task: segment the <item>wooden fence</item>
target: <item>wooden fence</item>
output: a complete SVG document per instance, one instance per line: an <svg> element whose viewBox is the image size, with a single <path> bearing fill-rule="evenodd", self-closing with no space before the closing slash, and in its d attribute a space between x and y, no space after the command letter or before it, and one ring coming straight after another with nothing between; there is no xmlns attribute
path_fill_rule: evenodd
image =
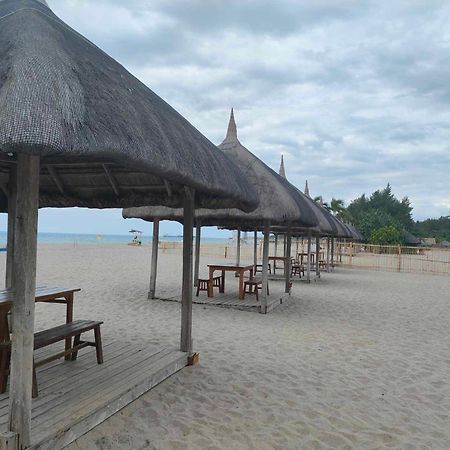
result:
<svg viewBox="0 0 450 450"><path fill-rule="evenodd" d="M450 275L450 249L431 247L429 248L425 247L387 246L353 243L337 243L336 259L338 263L344 266L378 270L417 273L425 273L443 275Z"/></svg>
<svg viewBox="0 0 450 450"><path fill-rule="evenodd" d="M341 266L386 271L391 271L415 273L425 273L443 275L450 275L450 249L430 247L384 246L335 241L334 263ZM212 263L216 259L229 259L232 263L236 258L236 243L225 244L213 243L203 243L201 249L202 257L207 257ZM241 262L253 262L253 243L251 239L246 243L241 244ZM306 240L299 240L293 239L291 252L293 256L300 252L306 252ZM181 242L160 242L159 247L162 252L174 250L179 250L183 247ZM326 260L326 240L321 240L321 252ZM283 255L283 242L280 238L277 250L277 255ZM261 261L262 253L262 239L258 240L258 257ZM269 255L275 255L275 244L271 241ZM313 239L311 251L315 253L315 239Z"/></svg>

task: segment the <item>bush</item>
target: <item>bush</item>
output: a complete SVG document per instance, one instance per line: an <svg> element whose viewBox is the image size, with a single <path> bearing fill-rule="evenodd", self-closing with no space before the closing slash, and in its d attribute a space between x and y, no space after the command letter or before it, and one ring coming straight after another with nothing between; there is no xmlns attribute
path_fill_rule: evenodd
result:
<svg viewBox="0 0 450 450"><path fill-rule="evenodd" d="M376 245L396 245L402 243L402 235L401 231L397 228L393 226L385 226L372 230L370 237L370 243Z"/></svg>

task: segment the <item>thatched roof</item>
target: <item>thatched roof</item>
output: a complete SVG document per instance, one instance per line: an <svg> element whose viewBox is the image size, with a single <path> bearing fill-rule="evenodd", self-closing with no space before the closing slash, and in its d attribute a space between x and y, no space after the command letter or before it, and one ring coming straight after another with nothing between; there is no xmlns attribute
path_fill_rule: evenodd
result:
<svg viewBox="0 0 450 450"><path fill-rule="evenodd" d="M214 225L234 229L238 228L245 230L261 229L267 221L272 225L285 226L290 223L300 227L309 227L317 225L317 220L306 197L301 193L285 179L280 176L242 145L238 139L234 114L232 110L225 140L218 146L244 173L246 177L257 193L260 203L256 210L248 214L242 212L235 209L222 209L213 211L204 209L196 211L196 219L201 221L202 225ZM140 218L150 221L155 219L166 220L182 220L181 211L168 208L143 207L124 209L123 214L124 218Z"/></svg>
<svg viewBox="0 0 450 450"><path fill-rule="evenodd" d="M59 19L42 0L0 0L0 185L3 189L8 180L9 167L14 163L16 154L22 152L41 156L40 207L53 206L60 207L81 206L102 208L154 204L178 207L182 205L182 196L185 185L195 188L197 205L212 208L234 206L248 211L255 207L257 200L254 192L234 164L205 137L177 112L109 56ZM6 195L0 194L0 209L6 209Z"/></svg>

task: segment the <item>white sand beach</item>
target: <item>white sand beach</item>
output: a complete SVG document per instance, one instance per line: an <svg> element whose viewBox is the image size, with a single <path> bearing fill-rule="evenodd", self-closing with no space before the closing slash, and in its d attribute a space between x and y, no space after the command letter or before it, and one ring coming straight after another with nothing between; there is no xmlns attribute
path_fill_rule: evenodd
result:
<svg viewBox="0 0 450 450"><path fill-rule="evenodd" d="M194 348L200 352L200 364L180 371L68 447L74 449L373 449L391 448L412 449L450 449L450 277L388 273L337 268L333 274L324 274L319 283L296 283L289 301L266 315L199 305L193 307ZM75 303L75 318L104 319L103 341L118 339L135 342L142 339L178 345L180 308L178 303L147 300L150 247L132 248L125 245L39 245L37 283L81 288ZM181 252L167 251L160 254L159 294L181 284ZM37 329L62 323L65 309L53 305L38 304L36 312ZM203 257L202 267L214 257ZM0 262L3 271L5 260L3 253Z"/></svg>

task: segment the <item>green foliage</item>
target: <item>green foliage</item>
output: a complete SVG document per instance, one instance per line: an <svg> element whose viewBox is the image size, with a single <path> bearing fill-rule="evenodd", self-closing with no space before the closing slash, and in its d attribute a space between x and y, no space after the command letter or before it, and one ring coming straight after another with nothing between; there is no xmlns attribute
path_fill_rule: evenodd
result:
<svg viewBox="0 0 450 450"><path fill-rule="evenodd" d="M377 245L396 245L402 243L402 235L401 231L397 228L393 226L386 226L378 228L372 230L371 233L369 243Z"/></svg>
<svg viewBox="0 0 450 450"><path fill-rule="evenodd" d="M354 224L367 238L371 238L374 230L385 227L393 227L400 231L404 229L410 231L414 224L411 213L412 209L408 198L406 197L399 201L393 194L389 183L385 189L375 191L368 199L364 194L360 197L352 201L347 210L353 219Z"/></svg>
<svg viewBox="0 0 450 450"><path fill-rule="evenodd" d="M433 237L437 239L437 241L450 241L450 216L444 216L437 219L428 219L422 222L418 221L414 224L413 229L413 233L420 237Z"/></svg>

